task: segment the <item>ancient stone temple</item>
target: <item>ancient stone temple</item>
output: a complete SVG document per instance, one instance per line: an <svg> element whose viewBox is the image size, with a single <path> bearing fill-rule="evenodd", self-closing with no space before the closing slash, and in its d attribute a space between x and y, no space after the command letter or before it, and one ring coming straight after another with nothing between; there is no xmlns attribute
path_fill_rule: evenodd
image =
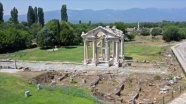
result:
<svg viewBox="0 0 186 104"><path fill-rule="evenodd" d="M120 66L124 59L124 35L122 31L117 29L118 28L114 27L110 28L109 26L104 27L100 26L86 33L82 32L82 35L81 35L84 41L84 59L83 64L86 65L99 65L116 66ZM88 48L91 44L92 46L92 51L94 52L90 52L93 54L92 57L89 57L89 53L90 55Z"/></svg>

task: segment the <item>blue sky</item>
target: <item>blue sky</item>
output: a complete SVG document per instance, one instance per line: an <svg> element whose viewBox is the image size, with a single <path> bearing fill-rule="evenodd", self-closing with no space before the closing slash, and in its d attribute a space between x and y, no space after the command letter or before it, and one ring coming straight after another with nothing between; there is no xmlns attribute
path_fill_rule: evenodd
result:
<svg viewBox="0 0 186 104"><path fill-rule="evenodd" d="M13 7L16 7L18 10L19 14L26 14L28 10L28 6L32 6L35 7L35 6L43 8L45 12L48 11L56 10L60 10L62 5L65 4L66 4L68 9L77 9L75 10L88 9L98 10L105 9L118 9L123 10L133 8L186 8L186 0L0 0L4 7L4 15L10 15L10 12Z"/></svg>

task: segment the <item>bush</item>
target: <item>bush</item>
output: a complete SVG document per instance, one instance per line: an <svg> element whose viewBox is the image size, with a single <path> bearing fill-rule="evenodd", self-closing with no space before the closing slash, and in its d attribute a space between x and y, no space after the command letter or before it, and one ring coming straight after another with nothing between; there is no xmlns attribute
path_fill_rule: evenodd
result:
<svg viewBox="0 0 186 104"><path fill-rule="evenodd" d="M78 82L74 80L69 83L75 84Z"/></svg>
<svg viewBox="0 0 186 104"><path fill-rule="evenodd" d="M175 26L169 26L171 27L167 27L164 32L163 35L163 39L168 42L173 40L174 41L179 41L183 38L182 37L179 33L179 28Z"/></svg>
<svg viewBox="0 0 186 104"><path fill-rule="evenodd" d="M179 28L178 34L180 34L182 38L182 39L186 39L186 28L181 28L180 30Z"/></svg>
<svg viewBox="0 0 186 104"><path fill-rule="evenodd" d="M150 35L150 30L147 28L143 28L140 33L141 35L146 36Z"/></svg>
<svg viewBox="0 0 186 104"><path fill-rule="evenodd" d="M137 34L136 32L133 32L129 34L126 34L126 36L130 41L134 39Z"/></svg>
<svg viewBox="0 0 186 104"><path fill-rule="evenodd" d="M56 43L55 37L52 31L45 27L38 33L38 37L37 40L38 38L37 42L38 40L38 44L41 48L45 48L54 46L55 41Z"/></svg>
<svg viewBox="0 0 186 104"><path fill-rule="evenodd" d="M151 32L151 35L154 37L161 34L162 32L161 28L153 28Z"/></svg>
<svg viewBox="0 0 186 104"><path fill-rule="evenodd" d="M155 75L154 78L154 80L160 80L161 78L161 76L157 75Z"/></svg>
<svg viewBox="0 0 186 104"><path fill-rule="evenodd" d="M170 80L171 80L175 77L174 76L169 74L168 76L167 74L167 78Z"/></svg>

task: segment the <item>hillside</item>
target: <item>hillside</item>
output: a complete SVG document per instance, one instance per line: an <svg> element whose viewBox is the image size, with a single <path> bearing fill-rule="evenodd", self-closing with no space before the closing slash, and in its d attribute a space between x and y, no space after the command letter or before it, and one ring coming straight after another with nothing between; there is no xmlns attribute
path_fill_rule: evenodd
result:
<svg viewBox="0 0 186 104"><path fill-rule="evenodd" d="M121 21L130 23L133 22L159 22L163 20L174 21L186 21L186 8L180 9L163 9L149 8L145 9L133 8L134 9L122 10L113 10L109 9L101 10L92 10L88 9L82 10L70 10L70 9L66 12L68 12L68 17L70 22L74 23L78 23L80 19L82 22L86 22L90 21L95 23L100 22L112 22ZM54 10L56 11L51 11L45 12L45 22L46 22L52 19L60 19L60 10ZM27 16L26 14L24 15L19 15L19 21L25 21L27 20ZM11 15L7 15L3 17L5 21L9 19Z"/></svg>

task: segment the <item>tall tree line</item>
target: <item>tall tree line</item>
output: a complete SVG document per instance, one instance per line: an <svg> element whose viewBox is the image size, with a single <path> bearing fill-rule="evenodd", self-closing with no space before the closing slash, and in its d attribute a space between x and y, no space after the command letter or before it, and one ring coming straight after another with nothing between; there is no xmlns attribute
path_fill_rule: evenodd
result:
<svg viewBox="0 0 186 104"><path fill-rule="evenodd" d="M68 21L67 8L67 6L66 5L62 5L61 12L61 21L69 22Z"/></svg>
<svg viewBox="0 0 186 104"><path fill-rule="evenodd" d="M0 23L4 21L3 18L3 6L1 2L0 3Z"/></svg>
<svg viewBox="0 0 186 104"><path fill-rule="evenodd" d="M11 21L16 24L18 23L18 10L14 7L11 11L11 16L10 21Z"/></svg>
<svg viewBox="0 0 186 104"><path fill-rule="evenodd" d="M27 17L27 21L29 26L30 26L34 23L40 22L38 23L43 26L44 26L44 15L43 8L38 7L40 8L35 7L33 10L32 6L29 6L28 8Z"/></svg>
<svg viewBox="0 0 186 104"><path fill-rule="evenodd" d="M40 24L40 25L44 26L44 13L42 8L38 8L38 20Z"/></svg>
<svg viewBox="0 0 186 104"><path fill-rule="evenodd" d="M35 22L38 22L38 10L36 6L34 9L35 18Z"/></svg>
<svg viewBox="0 0 186 104"><path fill-rule="evenodd" d="M31 26L34 22L35 24L35 19L34 8L33 10L32 6L30 6L28 7L27 18L28 26Z"/></svg>

